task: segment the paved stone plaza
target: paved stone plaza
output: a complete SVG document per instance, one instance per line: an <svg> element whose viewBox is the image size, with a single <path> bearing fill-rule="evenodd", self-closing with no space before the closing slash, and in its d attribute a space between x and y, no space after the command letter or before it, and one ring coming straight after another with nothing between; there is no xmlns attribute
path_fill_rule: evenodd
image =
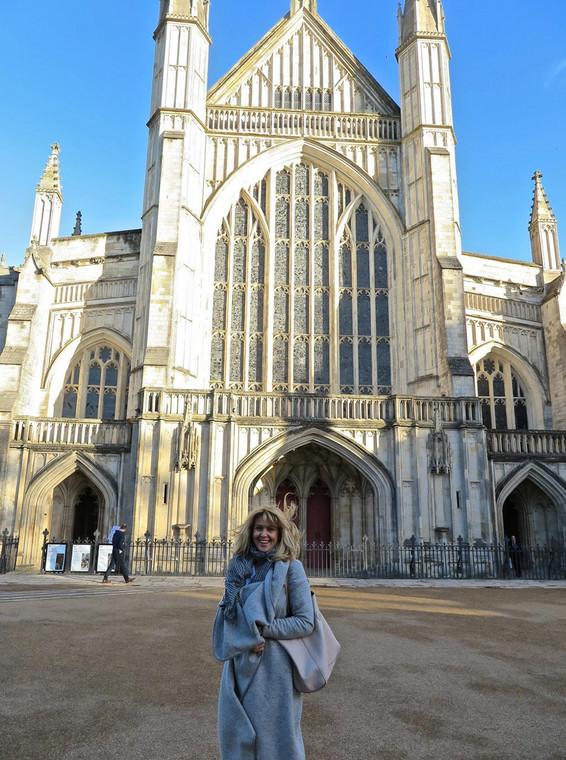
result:
<svg viewBox="0 0 566 760"><path fill-rule="evenodd" d="M344 647L329 688L306 698L303 725L308 760L410 760L468 758L483 760L563 760L565 753L566 682L564 628L566 617L566 586L442 584L410 586L398 582L349 586L338 582L317 589L320 604ZM217 695L221 666L213 660L210 649L211 625L221 590L221 580L141 578L132 587L116 581L103 587L97 578L72 579L16 573L0 577L0 638L2 642L1 759L6 760L218 760L215 721Z"/></svg>

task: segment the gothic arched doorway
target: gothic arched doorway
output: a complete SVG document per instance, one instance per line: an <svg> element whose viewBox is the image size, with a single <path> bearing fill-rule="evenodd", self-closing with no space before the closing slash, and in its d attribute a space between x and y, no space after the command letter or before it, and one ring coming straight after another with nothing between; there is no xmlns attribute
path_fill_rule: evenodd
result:
<svg viewBox="0 0 566 760"><path fill-rule="evenodd" d="M349 462L320 443L310 442L291 451L282 456L254 481L251 490L251 505L258 506L268 498L280 506L294 501L298 506L297 521L305 543L317 543L360 544L364 536L377 541L383 530L375 493L367 478Z"/></svg>
<svg viewBox="0 0 566 760"><path fill-rule="evenodd" d="M63 541L94 540L96 531L102 535L103 525L104 499L91 481L82 472L76 472L54 488L53 495L53 507L51 517L50 533L51 537Z"/></svg>
<svg viewBox="0 0 566 760"><path fill-rule="evenodd" d="M91 487L87 486L77 496L75 502L74 513L73 540L86 539L92 540L98 527L99 513L99 501L98 497Z"/></svg>
<svg viewBox="0 0 566 760"><path fill-rule="evenodd" d="M564 536L564 522L556 505L549 495L531 480L527 478L507 497L503 506L503 521L504 535L507 539L514 535L522 546L550 546L557 542L562 543Z"/></svg>

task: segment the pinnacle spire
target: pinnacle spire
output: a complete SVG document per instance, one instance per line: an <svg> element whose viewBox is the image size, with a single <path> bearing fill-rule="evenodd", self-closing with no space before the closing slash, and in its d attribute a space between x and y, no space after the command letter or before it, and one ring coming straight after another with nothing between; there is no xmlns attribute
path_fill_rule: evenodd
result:
<svg viewBox="0 0 566 760"><path fill-rule="evenodd" d="M561 263L557 224L553 211L549 203L541 180L543 175L537 171L533 177L535 184L531 220L529 228L533 261L547 270L558 271L561 267Z"/></svg>
<svg viewBox="0 0 566 760"><path fill-rule="evenodd" d="M58 236L59 232L63 200L59 169L59 157L60 147L58 143L54 143L51 147L52 151L36 190L30 241L36 241L36 245L45 246L50 245L52 239Z"/></svg>
<svg viewBox="0 0 566 760"><path fill-rule="evenodd" d="M293 15L297 12L302 8L309 10L313 14L317 14L317 0L291 0L291 15Z"/></svg>
<svg viewBox="0 0 566 760"><path fill-rule="evenodd" d="M62 189L59 170L59 157L60 147L58 143L54 143L51 147L52 152L44 170L37 188L37 193L56 193L60 198Z"/></svg>
<svg viewBox="0 0 566 760"><path fill-rule="evenodd" d="M398 13L400 36L400 45L418 33L427 33L444 34L445 30L445 18L441 0L405 0L405 7L403 13L399 3L399 13Z"/></svg>
<svg viewBox="0 0 566 760"><path fill-rule="evenodd" d="M556 222L556 218L550 205L545 191L541 181L543 176L539 171L536 171L532 179L535 183L533 202L531 217L531 226L537 223L552 222Z"/></svg>

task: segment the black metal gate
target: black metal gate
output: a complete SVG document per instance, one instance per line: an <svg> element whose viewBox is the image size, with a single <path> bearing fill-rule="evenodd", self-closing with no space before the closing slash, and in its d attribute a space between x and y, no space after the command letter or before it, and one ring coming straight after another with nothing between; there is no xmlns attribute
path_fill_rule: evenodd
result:
<svg viewBox="0 0 566 760"><path fill-rule="evenodd" d="M0 550L0 574L4 574L15 570L17 558L18 547L19 541L18 537L10 536L8 529L5 529L2 533L2 538Z"/></svg>

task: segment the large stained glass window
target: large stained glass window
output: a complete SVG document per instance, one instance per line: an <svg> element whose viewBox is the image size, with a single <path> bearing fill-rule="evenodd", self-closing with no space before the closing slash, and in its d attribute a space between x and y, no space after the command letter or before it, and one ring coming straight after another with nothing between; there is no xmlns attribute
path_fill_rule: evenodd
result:
<svg viewBox="0 0 566 760"><path fill-rule="evenodd" d="M85 349L72 363L67 375L63 393L61 413L63 418L101 419L105 420L124 419L126 414L130 367L129 361L122 352L108 345L102 345L94 348Z"/></svg>
<svg viewBox="0 0 566 760"><path fill-rule="evenodd" d="M389 395L391 391L387 242L369 203L333 172L327 172L305 161L270 170L263 180L244 192L228 213L218 233L215 251L211 367L211 387L251 391L329 394L358 394Z"/></svg>

